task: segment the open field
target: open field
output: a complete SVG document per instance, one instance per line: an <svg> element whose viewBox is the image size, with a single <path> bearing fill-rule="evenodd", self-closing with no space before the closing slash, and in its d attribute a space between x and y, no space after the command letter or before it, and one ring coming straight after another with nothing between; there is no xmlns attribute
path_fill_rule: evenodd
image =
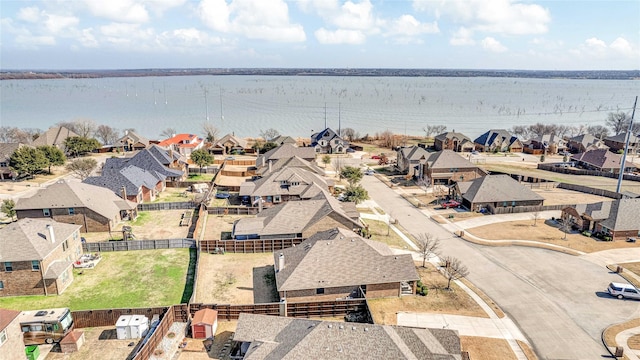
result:
<svg viewBox="0 0 640 360"><path fill-rule="evenodd" d="M230 236L231 230L232 232L234 222L239 219L249 217L254 217L247 215L218 215L208 214L206 218L206 225L203 236L203 239L221 239L221 233L228 233Z"/></svg>
<svg viewBox="0 0 640 360"><path fill-rule="evenodd" d="M208 304L247 304L271 302L279 301L275 292L275 286L273 268L273 253L241 254L226 253L225 255L201 253L198 268L197 281L196 302Z"/></svg>
<svg viewBox="0 0 640 360"><path fill-rule="evenodd" d="M61 307L68 307L74 310L163 306L182 303L185 287L185 282L189 261L189 249L167 249L163 250L148 250L102 253L102 259L94 269L88 269L74 270L74 279L71 285L60 296L27 296L0 298L0 308L16 309L20 310Z"/></svg>
<svg viewBox="0 0 640 360"><path fill-rule="evenodd" d="M167 187L164 191L158 194L154 202L177 202L194 201L195 195L194 193L190 192L187 188L183 188Z"/></svg>
<svg viewBox="0 0 640 360"><path fill-rule="evenodd" d="M164 210L160 211L144 211L138 212L138 216L135 221L130 221L124 222L118 225L115 230L111 232L95 232L81 234L89 242L94 242L114 240L122 240L122 226L126 225L132 227L132 231L137 240L164 239L169 239L186 238L189 230L189 226L179 226L181 217L185 210Z"/></svg>
<svg viewBox="0 0 640 360"><path fill-rule="evenodd" d="M119 360L126 359L133 349L133 347L127 345L135 340L130 339L118 340L116 336L116 331L115 326L109 327L81 328L80 330L84 332L85 342L78 352L68 353L55 352L60 347L55 347L46 357L47 360L79 360L95 358L99 354L99 359L110 360Z"/></svg>
<svg viewBox="0 0 640 360"><path fill-rule="evenodd" d="M426 269L418 265L417 269L422 281L429 289L428 295L424 296L416 295L396 297L392 298L370 299L369 302L371 313L376 324L387 325L393 325L397 324L397 313L401 311L407 312L438 313L462 315L480 317L489 317L476 302L454 283L451 284L453 291L444 290L448 282L443 275L437 271L432 264L427 263Z"/></svg>
<svg viewBox="0 0 640 360"><path fill-rule="evenodd" d="M21 181L4 181L0 182L0 194L5 194L12 195L28 190L41 187L44 183L67 175L68 173L64 166L53 166L51 169L52 174L39 174L34 176L34 179Z"/></svg>
<svg viewBox="0 0 640 360"><path fill-rule="evenodd" d="M514 353L505 339L501 339L481 337L460 336L461 346L462 350L469 352L470 359L477 360L508 360L517 359Z"/></svg>
<svg viewBox="0 0 640 360"><path fill-rule="evenodd" d="M568 248L585 252L592 252L619 248L638 247L638 243L629 243L625 241L615 241L609 242L587 237L577 233L566 233L566 240L563 240L565 234L562 230L555 226L549 225L551 221L546 222L539 218L534 226L533 216L531 220L505 222L487 225L466 229L465 231L481 238L489 240L530 240L563 246Z"/></svg>
<svg viewBox="0 0 640 360"><path fill-rule="evenodd" d="M388 227L388 226L385 222L376 220L368 219L363 219L363 224L368 225L371 236L371 240L379 241L391 247L405 249L409 247L404 240L396 233Z"/></svg>

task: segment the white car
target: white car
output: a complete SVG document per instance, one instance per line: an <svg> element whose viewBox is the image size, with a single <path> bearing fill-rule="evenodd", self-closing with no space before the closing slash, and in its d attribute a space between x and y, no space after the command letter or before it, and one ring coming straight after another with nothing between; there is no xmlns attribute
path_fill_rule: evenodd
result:
<svg viewBox="0 0 640 360"><path fill-rule="evenodd" d="M371 169L369 169L365 171L364 174L367 175L374 175L375 173L375 171Z"/></svg>
<svg viewBox="0 0 640 360"><path fill-rule="evenodd" d="M640 300L640 291L631 284L617 283L613 282L608 285L607 291L610 295L618 298L619 299L627 298Z"/></svg>

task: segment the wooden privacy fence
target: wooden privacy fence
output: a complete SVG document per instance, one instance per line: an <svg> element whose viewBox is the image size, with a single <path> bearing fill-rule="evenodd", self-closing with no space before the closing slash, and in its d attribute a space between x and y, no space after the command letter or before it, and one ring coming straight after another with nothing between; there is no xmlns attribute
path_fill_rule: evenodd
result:
<svg viewBox="0 0 640 360"><path fill-rule="evenodd" d="M502 214L521 213L530 212L532 213L542 211L561 210L567 207L574 207L577 205L573 204L547 205L541 206L527 206L505 207L494 207L490 204L487 204L487 207L492 214Z"/></svg>
<svg viewBox="0 0 640 360"><path fill-rule="evenodd" d="M607 197L615 199L619 199L622 198L622 194L616 192L603 189L599 189L581 185L572 184L564 183L560 183L558 187L564 189L576 191L596 195Z"/></svg>
<svg viewBox="0 0 640 360"><path fill-rule="evenodd" d="M175 248L196 248L197 244L196 240L192 239L162 239L158 240L143 240L121 241L112 241L104 242L86 243L82 243L83 251L88 253L93 252L129 251L134 250L166 249Z"/></svg>
<svg viewBox="0 0 640 360"><path fill-rule="evenodd" d="M357 299L341 300L330 301L298 302L274 303L239 305L217 304L190 304L190 312L192 316L198 310L206 308L218 310L218 320L238 320L240 313L246 313L270 315L277 316L281 315L281 306L286 306L286 312L288 317L306 318L313 317L333 317L344 316L352 312L368 311L366 299L361 298Z"/></svg>
<svg viewBox="0 0 640 360"><path fill-rule="evenodd" d="M201 240L199 243L199 247L200 251L208 253L222 253L226 252L233 253L258 253L271 252L294 246L299 244L305 239L299 238L288 238L286 239L268 239L246 240Z"/></svg>
<svg viewBox="0 0 640 360"><path fill-rule="evenodd" d="M582 175L599 176L613 178L617 179L619 175L617 173L613 173L609 171L590 170L584 169L567 168L560 166L555 166L559 164L537 164L538 169L540 169L560 173L576 175ZM631 174L623 174L623 179L633 181L640 181L640 176Z"/></svg>
<svg viewBox="0 0 640 360"><path fill-rule="evenodd" d="M198 204L191 201L185 202L170 202L148 203L142 203L137 206L138 211L152 211L167 210L188 209L192 209L196 208Z"/></svg>
<svg viewBox="0 0 640 360"><path fill-rule="evenodd" d="M139 345L128 359L137 360L146 360L151 358L156 348L163 340L174 322L188 322L189 319L188 304L173 305L166 313L165 316L161 318L160 323L152 335L144 343L140 343Z"/></svg>
<svg viewBox="0 0 640 360"><path fill-rule="evenodd" d="M258 207L214 207L207 209L208 214L217 215L254 215L258 214Z"/></svg>
<svg viewBox="0 0 640 360"><path fill-rule="evenodd" d="M79 311L72 311L72 315L74 320L74 326L77 328L114 326L121 315L142 315L148 317L150 320L156 314L161 316L171 308L169 307L153 307L149 308L112 309L87 310Z"/></svg>

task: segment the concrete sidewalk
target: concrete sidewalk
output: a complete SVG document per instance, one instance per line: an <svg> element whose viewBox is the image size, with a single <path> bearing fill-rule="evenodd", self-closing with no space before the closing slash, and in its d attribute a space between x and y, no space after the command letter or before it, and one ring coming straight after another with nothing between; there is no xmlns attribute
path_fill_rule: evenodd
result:
<svg viewBox="0 0 640 360"><path fill-rule="evenodd" d="M622 346L624 350L624 355L631 360L640 360L640 350L635 350L631 349L628 345L628 341L632 336L640 334L640 327L628 329L617 334L615 338L615 341L618 346Z"/></svg>

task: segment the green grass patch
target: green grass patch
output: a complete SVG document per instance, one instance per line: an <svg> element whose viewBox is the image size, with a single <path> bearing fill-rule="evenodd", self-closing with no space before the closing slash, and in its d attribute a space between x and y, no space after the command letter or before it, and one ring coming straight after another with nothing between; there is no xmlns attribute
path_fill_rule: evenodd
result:
<svg viewBox="0 0 640 360"><path fill-rule="evenodd" d="M151 215L149 211L139 211L137 217L134 221L127 222L131 226L141 226L145 224L151 219Z"/></svg>
<svg viewBox="0 0 640 360"><path fill-rule="evenodd" d="M199 181L197 182L205 181L209 182L213 180L214 174L204 173L201 174L197 173L189 173L187 181Z"/></svg>
<svg viewBox="0 0 640 360"><path fill-rule="evenodd" d="M167 188L166 190L158 194L156 198L153 202L184 202L192 200L194 197L194 193L187 192L187 188Z"/></svg>
<svg viewBox="0 0 640 360"><path fill-rule="evenodd" d="M375 209L379 214L383 215L385 214L384 210L378 207L375 207Z"/></svg>
<svg viewBox="0 0 640 360"><path fill-rule="evenodd" d="M189 296L193 289L193 283L185 285L190 261L190 249L166 249L162 250L145 250L102 253L102 260L94 269L74 270L74 280L62 295L6 297L0 299L0 308L22 310L59 307L68 307L75 310L164 306L180 303L190 285Z"/></svg>

